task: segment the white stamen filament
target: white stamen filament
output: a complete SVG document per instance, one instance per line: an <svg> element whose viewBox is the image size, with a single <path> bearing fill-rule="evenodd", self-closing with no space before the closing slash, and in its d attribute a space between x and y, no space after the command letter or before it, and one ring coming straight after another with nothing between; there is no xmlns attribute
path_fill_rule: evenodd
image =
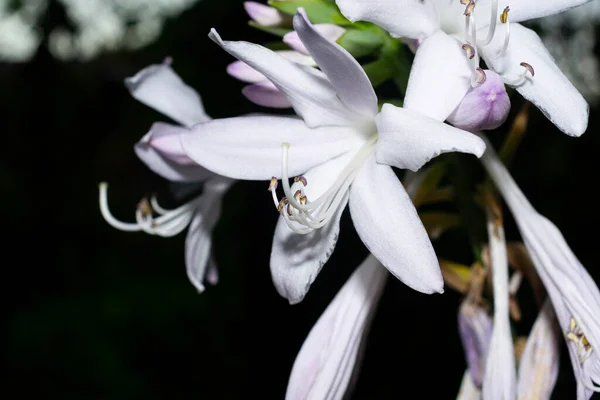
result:
<svg viewBox="0 0 600 400"><path fill-rule="evenodd" d="M515 79L514 80L504 79L505 84L515 87L517 87L521 85L527 81L530 77L530 74L532 78L533 76L533 69L529 64L525 63L521 63L520 65L524 67L524 71Z"/></svg>
<svg viewBox="0 0 600 400"><path fill-rule="evenodd" d="M497 10L498 4L498 0L492 0L491 9L491 14L490 23L487 36L481 44L486 45L490 43L495 33L496 28Z"/></svg>
<svg viewBox="0 0 600 400"><path fill-rule="evenodd" d="M149 234L165 237L175 236L186 228L190 222L194 214L196 208L201 198L201 196L173 210L168 210L161 207L154 196L151 198L150 203L152 207L160 216L155 218L143 207L139 206L136 210L136 223L127 223L120 221L113 216L108 206L107 193L108 184L104 182L99 185L100 191L99 198L101 214L107 223L113 227L122 231L134 232L143 231Z"/></svg>
<svg viewBox="0 0 600 400"><path fill-rule="evenodd" d="M294 193L289 183L288 168L288 155L289 143L282 143L282 185L285 197L278 201L274 190L275 186L271 183L270 188L275 206L283 217L291 230L299 234L306 234L322 227L328 222L338 209L346 194L349 187L358 174L363 163L372 153L377 139L376 135L361 147L340 173L332 186L313 202L307 199L304 190L305 177L296 181L299 185L299 192Z"/></svg>

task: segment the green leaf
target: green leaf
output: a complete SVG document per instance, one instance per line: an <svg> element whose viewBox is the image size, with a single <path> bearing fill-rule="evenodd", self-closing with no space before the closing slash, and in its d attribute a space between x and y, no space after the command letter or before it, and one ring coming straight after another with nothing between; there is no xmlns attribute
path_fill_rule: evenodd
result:
<svg viewBox="0 0 600 400"><path fill-rule="evenodd" d="M271 27L267 26L263 26L259 24L254 21L249 21L248 24L252 27L265 32L268 33L278 36L282 37L286 34L292 31L292 29L281 27L277 27L275 26Z"/></svg>
<svg viewBox="0 0 600 400"><path fill-rule="evenodd" d="M371 54L379 50L384 45L384 38L380 35L374 32L367 31L350 28L336 41L356 58Z"/></svg>
<svg viewBox="0 0 600 400"><path fill-rule="evenodd" d="M342 15L335 4L324 0L297 0L293 1L269 1L268 4L282 12L291 15L296 14L298 8L304 8L309 19L313 24L324 23L330 23L340 25L351 25L353 24Z"/></svg>

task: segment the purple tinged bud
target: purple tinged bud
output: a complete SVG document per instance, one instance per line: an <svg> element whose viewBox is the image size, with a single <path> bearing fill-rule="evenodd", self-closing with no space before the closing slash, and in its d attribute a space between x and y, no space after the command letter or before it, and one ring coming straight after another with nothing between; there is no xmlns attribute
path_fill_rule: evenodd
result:
<svg viewBox="0 0 600 400"><path fill-rule="evenodd" d="M261 106L275 108L288 108L292 106L287 99L271 81L264 81L263 82L259 82L252 85L245 86L242 90L243 95L249 100L254 103Z"/></svg>
<svg viewBox="0 0 600 400"><path fill-rule="evenodd" d="M472 132L495 129L504 123L510 110L510 100L508 96L503 82L500 76L496 73L490 70L484 70L486 78L482 84L469 90L461 102L447 119L448 122L458 128Z"/></svg>
<svg viewBox="0 0 600 400"><path fill-rule="evenodd" d="M286 21L285 16L280 13L276 8L263 4L257 2L249 1L244 3L244 7L247 13L252 20L259 24L263 26L276 26L280 25Z"/></svg>
<svg viewBox="0 0 600 400"><path fill-rule="evenodd" d="M459 308L458 319L458 323L459 331L464 350L469 372L473 382L477 388L481 388L485 366L485 360L492 334L492 321L485 311L480 307L466 299Z"/></svg>

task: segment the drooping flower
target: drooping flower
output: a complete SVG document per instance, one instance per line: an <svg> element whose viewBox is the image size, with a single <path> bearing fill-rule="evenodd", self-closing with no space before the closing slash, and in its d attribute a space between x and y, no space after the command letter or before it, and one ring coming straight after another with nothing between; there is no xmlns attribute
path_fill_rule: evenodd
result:
<svg viewBox="0 0 600 400"><path fill-rule="evenodd" d="M378 114L376 95L363 69L346 50L322 37L311 25L303 14L299 12L294 19L295 30L321 70L295 64L265 48L251 43L223 41L213 29L209 36L228 52L263 74L284 93L300 117L258 116L223 119L195 126L191 135L181 135L182 147L190 158L216 173L238 179L267 180L279 175L286 196L280 200L276 195L278 180L273 178L269 187L276 206L281 215L275 232L271 261L272 275L279 293L294 303L301 301L334 248L338 236L340 215L348 202L357 232L371 253L398 278L411 287L425 293L442 292L443 283L434 251L414 207L390 166L415 170L442 152L457 151L480 155L484 149L483 143L473 135L423 116L416 110L402 109L386 103ZM297 176L291 187L288 179Z"/></svg>
<svg viewBox="0 0 600 400"><path fill-rule="evenodd" d="M350 277L329 305L311 330L297 356L292 369L285 398L289 400L325 399L330 400L342 399L346 395L360 359L360 352L363 348L363 340L367 335L388 275L386 270L373 255L369 255Z"/></svg>
<svg viewBox="0 0 600 400"><path fill-rule="evenodd" d="M420 104L429 106L434 117L444 121L456 107L472 85L483 83L486 75L480 67L480 57L484 59L488 67L500 75L505 84L513 87L534 104L563 132L572 136L579 136L585 132L588 122L589 107L583 97L559 69L535 32L522 26L518 22L554 14L585 3L590 0L521 1L516 4L499 4L498 0L450 0L446 1L416 0L336 0L337 4L345 17L352 21L363 20L376 23L397 37L421 40L415 57L407 87L415 89L405 95L404 106Z"/></svg>
<svg viewBox="0 0 600 400"><path fill-rule="evenodd" d="M160 122L154 123L150 131L133 147L137 156L154 172L170 181L183 182L198 182L203 184L202 194L176 209L168 210L162 208L153 196L149 201L145 199L140 202L135 213L136 223L125 223L116 219L109 210L107 196L107 183L100 184L100 208L103 216L108 223L117 229L125 231L140 231L165 237L175 236L189 227L185 245L185 261L188 277L199 292L204 290L204 279L216 284L218 274L211 253L212 242L211 233L219 219L221 210L221 200L234 181L232 179L220 176L196 164L182 152L179 136L190 133L190 127L198 123L205 123L211 119L205 112L200 96L190 87L183 82L170 66L170 60L166 60L163 64L150 66L140 71L133 77L126 79L126 85L134 98L171 118L184 126L179 126Z"/></svg>
<svg viewBox="0 0 600 400"><path fill-rule="evenodd" d="M554 224L535 210L522 192L492 148L488 146L487 151L481 159L483 164L506 202L514 217L533 262L551 300L561 328L563 336L566 341L578 386L577 399L588 399L594 391L600 391L600 356L597 350L600 345L600 292L593 279L570 249L561 233Z"/></svg>

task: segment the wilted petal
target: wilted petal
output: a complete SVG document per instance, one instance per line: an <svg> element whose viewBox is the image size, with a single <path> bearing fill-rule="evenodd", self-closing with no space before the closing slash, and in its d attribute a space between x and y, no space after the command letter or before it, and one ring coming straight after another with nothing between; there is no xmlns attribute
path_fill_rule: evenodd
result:
<svg viewBox="0 0 600 400"><path fill-rule="evenodd" d="M209 37L229 53L258 71L264 75L279 88L293 106L295 111L301 116L310 127L325 125L348 125L353 119L353 113L338 97L335 90L322 72L310 67L304 66L289 60L264 47L252 43L242 42L223 41L214 29L210 32Z"/></svg>
<svg viewBox="0 0 600 400"><path fill-rule="evenodd" d="M524 97L536 105L543 113L551 121L562 131L571 136L581 136L587 128L589 113L589 106L583 97L558 67L538 36L535 32L516 23L511 23L510 41L506 53L498 58L494 56L502 46L503 41L498 34L490 45L484 49L483 55L488 66L500 74L505 82L510 86L511 82L520 81L524 73L527 77L524 82L516 87L517 91ZM533 67L535 75L531 76L520 63L525 62Z"/></svg>
<svg viewBox="0 0 600 400"><path fill-rule="evenodd" d="M312 399L335 400L343 398L354 370L361 342L368 331L386 280L387 272L373 256L369 256L351 276L329 305L312 329L305 341L294 363L286 394L286 400L303 400Z"/></svg>
<svg viewBox="0 0 600 400"><path fill-rule="evenodd" d="M134 147L135 153L152 171L165 178L171 181L201 181L214 176L214 174L193 162L183 151L181 147L179 136L183 134L190 134L189 129L165 123L158 122L153 124L150 130Z"/></svg>
<svg viewBox="0 0 600 400"><path fill-rule="evenodd" d="M279 294L289 300L291 304L300 303L323 266L327 262L335 247L338 238L340 218L347 203L347 194L335 214L326 225L305 235L294 233L288 226L284 218L280 215L275 232L270 264L273 281ZM327 162L310 170L303 175L309 184L303 189L305 194L310 200L316 200L332 185L349 161L351 153ZM292 192L296 191L296 187L292 185Z"/></svg>
<svg viewBox="0 0 600 400"><path fill-rule="evenodd" d="M345 32L345 28L337 25L331 24L315 24L314 29L321 35L329 41L334 42L338 40L343 34ZM283 36L283 42L285 43L293 49L301 53L307 55L311 55L307 49L300 39L297 32L292 31Z"/></svg>
<svg viewBox="0 0 600 400"><path fill-rule="evenodd" d="M483 130L489 130L497 128L504 123L510 110L511 104L503 82L500 76L492 70L485 70L486 78L485 82L482 84L470 89L455 110L448 116L447 121L456 127L462 129L472 132Z"/></svg>
<svg viewBox="0 0 600 400"><path fill-rule="evenodd" d="M339 45L329 40L313 27L303 12L298 12L294 18L294 28L300 38L313 58L327 77L335 89L339 97L350 110L371 118L377 114L377 98L371 83L364 70L351 54Z"/></svg>
<svg viewBox="0 0 600 400"><path fill-rule="evenodd" d="M477 388L481 388L483 377L486 358L492 334L492 321L485 311L479 306L466 299L460 306L458 316L458 323L459 331L464 350L470 376L473 385Z"/></svg>
<svg viewBox="0 0 600 400"><path fill-rule="evenodd" d="M379 132L379 136L376 148L376 158L379 163L395 166L399 168L416 171L433 158L443 153L450 152L460 152L473 154L480 157L485 150L485 144L481 139L474 135L408 109L396 107L390 104L384 104L381 112L376 118L377 127Z"/></svg>
<svg viewBox="0 0 600 400"><path fill-rule="evenodd" d="M142 70L132 77L126 79L125 83L134 98L171 118L175 121L185 126L189 127L197 123L208 121L210 118L205 112L201 99L197 92L183 82L180 77L176 74L168 64L164 63L159 65L152 65Z"/></svg>
<svg viewBox="0 0 600 400"><path fill-rule="evenodd" d="M403 0L335 0L342 14L348 19L353 22L360 21L368 21L377 24L396 37L402 37L418 39L429 36L439 28L439 24L433 3L429 1Z"/></svg>
<svg viewBox="0 0 600 400"><path fill-rule="evenodd" d="M488 232L490 259L494 292L494 314L492 335L486 360L482 389L483 399L490 399L511 400L516 398L516 369L513 343L510 326L509 311L508 264L506 245L503 226L497 224L492 216L488 215L487 228Z"/></svg>
<svg viewBox="0 0 600 400"><path fill-rule="evenodd" d="M254 103L261 106L273 108L288 108L292 106L287 99L272 82L265 80L266 81L259 82L252 85L245 86L242 90L243 95L249 100Z"/></svg>
<svg viewBox="0 0 600 400"><path fill-rule="evenodd" d="M204 292L204 280L211 280L215 282L214 278L216 271L212 271L212 278L208 279L208 269L211 258L212 238L212 232L221 215L221 201L223 196L233 182L226 178L217 177L211 182L207 182L205 189L201 196L194 216L190 224L185 244L185 257L187 276L199 292Z"/></svg>
<svg viewBox="0 0 600 400"><path fill-rule="evenodd" d="M390 167L386 165L377 164L373 157L366 161L350 189L350 208L352 219L358 234L369 251L395 276L407 285L416 290L425 293L443 292L443 281L436 255L422 223L414 206L404 188Z"/></svg>
<svg viewBox="0 0 600 400"><path fill-rule="evenodd" d="M263 26L277 26L285 23L287 19L285 15L284 15L275 8L256 2L252 1L244 2L244 7L246 11L250 18L259 24Z"/></svg>
<svg viewBox="0 0 600 400"><path fill-rule="evenodd" d="M220 175L238 179L259 180L269 180L272 176L282 176L282 153L281 144L285 142L289 143L289 176L299 175L322 163L360 146L363 141L356 132L346 127L324 127L312 129L308 128L301 119L281 116L246 116L215 120L195 126L190 134L180 136L184 150L189 157L199 164Z"/></svg>
<svg viewBox="0 0 600 400"><path fill-rule="evenodd" d="M440 30L434 34L422 41L416 52L409 78L403 105L404 108L419 112L442 122L448 117L461 101L471 86L471 68L459 41Z"/></svg>
<svg viewBox="0 0 600 400"><path fill-rule="evenodd" d="M559 359L559 334L554 312L550 301L546 300L534 324L526 344L523 354L519 363L518 380L518 398L523 400L536 399L544 400L550 398L558 375Z"/></svg>

